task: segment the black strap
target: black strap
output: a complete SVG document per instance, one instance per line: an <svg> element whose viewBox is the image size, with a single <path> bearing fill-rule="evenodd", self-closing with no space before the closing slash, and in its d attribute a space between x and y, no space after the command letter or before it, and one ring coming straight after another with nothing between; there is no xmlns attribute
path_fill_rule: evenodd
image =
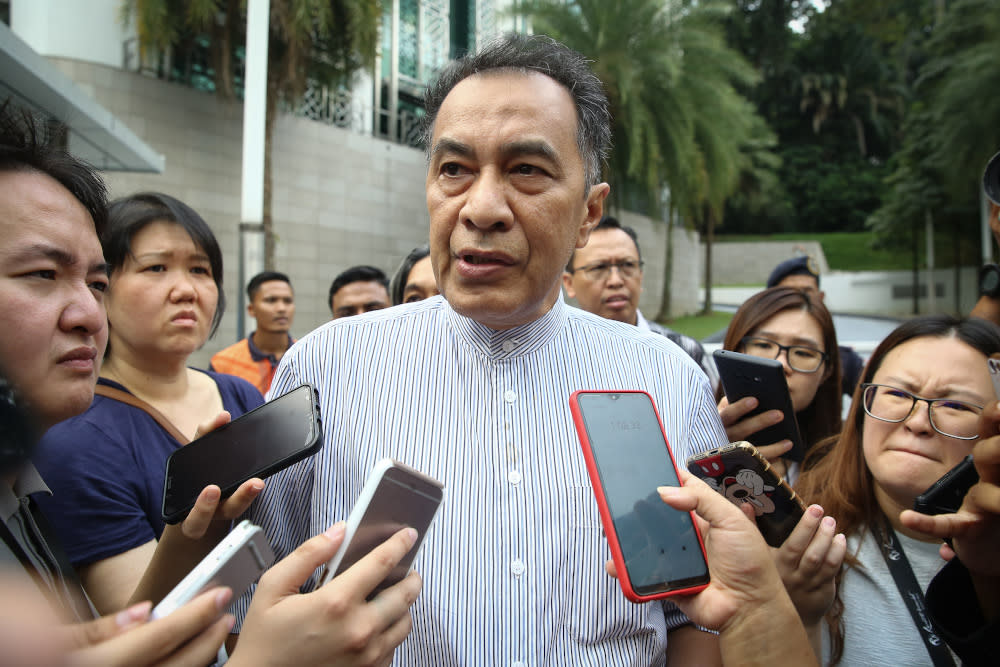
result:
<svg viewBox="0 0 1000 667"><path fill-rule="evenodd" d="M95 394L125 403L144 411L150 416L171 436L183 446L192 441L177 429L164 415L151 405L131 393L98 383L95 389Z"/></svg>
<svg viewBox="0 0 1000 667"><path fill-rule="evenodd" d="M951 653L929 615L923 593L910 565L903 549L893 529L884 526L884 520L872 524L872 532L879 545L880 550L902 598L924 643L934 667L954 667L955 663Z"/></svg>

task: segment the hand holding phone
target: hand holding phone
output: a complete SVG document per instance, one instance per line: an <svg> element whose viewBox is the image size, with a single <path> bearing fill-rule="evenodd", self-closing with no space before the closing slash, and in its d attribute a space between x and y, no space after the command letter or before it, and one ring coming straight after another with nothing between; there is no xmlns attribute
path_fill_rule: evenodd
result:
<svg viewBox="0 0 1000 667"><path fill-rule="evenodd" d="M207 485L216 484L221 488L223 498L232 494L244 482L255 477L265 478L313 454L321 447L321 426L315 389L309 385L302 385L218 428L173 452L167 461L165 474L162 513L165 523L172 524L182 521L194 506L198 496Z"/></svg>
<svg viewBox="0 0 1000 667"><path fill-rule="evenodd" d="M971 487L979 481L979 476L974 464L972 455L968 455L958 464L946 473L930 487L916 498L914 502L914 510L923 514L933 515L954 513L960 509L965 496Z"/></svg>
<svg viewBox="0 0 1000 667"><path fill-rule="evenodd" d="M773 471L768 461L747 441L734 443L689 457L686 463L689 471L700 478L737 506L748 505L753 508L758 527L769 546L779 547L791 533L802 516L805 508L801 500L786 482Z"/></svg>
<svg viewBox="0 0 1000 667"><path fill-rule="evenodd" d="M673 509L662 501L657 491L660 486L680 486L678 473L651 396L640 391L575 391L570 398L570 405L619 581L625 596L636 603L700 590L709 583L709 575L701 536L690 512Z"/></svg>
<svg viewBox="0 0 1000 667"><path fill-rule="evenodd" d="M408 572L443 498L443 485L436 480L406 465L391 459L382 459L375 464L347 521L343 543L328 563L323 581L324 585L338 575L346 570L401 529L409 526L418 532L416 542L410 552L397 564L388 577L369 593L369 600L383 590L402 580Z"/></svg>

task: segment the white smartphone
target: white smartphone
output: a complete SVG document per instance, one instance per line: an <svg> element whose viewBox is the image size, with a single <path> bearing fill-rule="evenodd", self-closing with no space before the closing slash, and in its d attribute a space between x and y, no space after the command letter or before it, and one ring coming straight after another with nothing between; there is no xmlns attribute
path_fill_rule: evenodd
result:
<svg viewBox="0 0 1000 667"><path fill-rule="evenodd" d="M439 507L443 497L443 484L436 480L406 465L391 459L382 459L375 464L348 518L343 543L328 563L323 585L347 569L405 526L417 530L417 540L411 550L386 578L369 594L368 599L403 579L407 574Z"/></svg>
<svg viewBox="0 0 1000 667"><path fill-rule="evenodd" d="M238 599L272 564L275 557L262 528L244 520L229 533L152 611L151 619L162 618L185 604L204 591L216 586L226 586L233 590L232 601Z"/></svg>
<svg viewBox="0 0 1000 667"><path fill-rule="evenodd" d="M1000 360L995 353L988 360L988 366L995 391L996 396L1000 399Z"/></svg>

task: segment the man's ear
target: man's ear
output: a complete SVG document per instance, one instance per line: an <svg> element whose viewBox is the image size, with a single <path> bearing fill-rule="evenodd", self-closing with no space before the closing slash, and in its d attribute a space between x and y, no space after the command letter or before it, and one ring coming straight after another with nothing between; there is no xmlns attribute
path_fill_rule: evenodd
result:
<svg viewBox="0 0 1000 667"><path fill-rule="evenodd" d="M248 314L255 319L256 319L254 308L252 302L249 302L246 307Z"/></svg>
<svg viewBox="0 0 1000 667"><path fill-rule="evenodd" d="M572 282L572 274L566 271L562 275L563 286L564 286L566 293L569 298L576 298L576 294Z"/></svg>
<svg viewBox="0 0 1000 667"><path fill-rule="evenodd" d="M603 215L603 208L604 202L610 190L610 186L606 183L601 183L591 187L586 199L585 217L578 231L577 248L583 248L587 244L590 234L600 221Z"/></svg>

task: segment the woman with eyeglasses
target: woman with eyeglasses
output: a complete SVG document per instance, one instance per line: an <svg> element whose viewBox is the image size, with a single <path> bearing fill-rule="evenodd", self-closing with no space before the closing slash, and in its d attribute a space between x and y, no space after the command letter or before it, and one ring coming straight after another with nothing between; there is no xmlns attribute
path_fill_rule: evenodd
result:
<svg viewBox="0 0 1000 667"><path fill-rule="evenodd" d="M996 401L987 366L987 357L1000 351L1000 329L988 322L973 318L961 320L946 316L926 316L903 323L878 346L868 363L854 397L843 433L810 451L795 488L804 499L821 505L847 537L848 556L837 578L834 603L825 616L822 660L824 664L875 664L888 661L898 665L950 665L952 657L921 610L909 611L906 600L921 607L927 584L944 563L939 556L940 539L903 527L899 513L914 506L914 499L971 452L978 437L983 406Z"/></svg>
<svg viewBox="0 0 1000 667"><path fill-rule="evenodd" d="M789 287L774 287L755 294L740 307L731 321L723 345L723 349L781 361L800 432L807 449L823 439L841 432L841 370L836 335L832 317L821 301L805 291ZM776 409L751 417L745 416L758 405L753 397L746 397L730 406L720 387L717 393L720 415L730 441L745 440L754 433L781 420L783 414ZM793 444L787 440L758 447L762 454L769 459L777 472L793 482L798 470L798 465L788 466L781 457Z"/></svg>

